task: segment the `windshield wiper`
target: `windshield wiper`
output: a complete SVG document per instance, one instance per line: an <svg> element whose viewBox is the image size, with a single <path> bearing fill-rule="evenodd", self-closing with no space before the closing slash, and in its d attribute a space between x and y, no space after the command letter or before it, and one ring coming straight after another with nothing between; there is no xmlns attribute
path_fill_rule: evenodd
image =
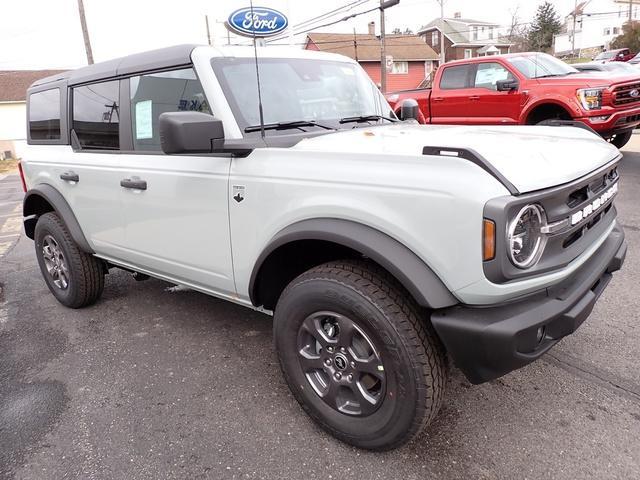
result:
<svg viewBox="0 0 640 480"><path fill-rule="evenodd" d="M356 123L373 121L380 120L386 120L392 123L398 121L392 118L380 115L362 115L360 116L345 117L339 120L340 124L348 123L352 123L356 122Z"/></svg>
<svg viewBox="0 0 640 480"><path fill-rule="evenodd" d="M265 131L266 130L278 130L295 129L297 128L302 129L302 127L317 127L322 128L328 130L336 130L335 128L328 126L312 121L299 120L299 121L280 122L261 125L254 125L245 127L244 132L250 132L261 131L263 127Z"/></svg>
<svg viewBox="0 0 640 480"><path fill-rule="evenodd" d="M545 74L547 75L542 75L535 77L536 79L543 78L557 77L561 76L565 76L568 74Z"/></svg>

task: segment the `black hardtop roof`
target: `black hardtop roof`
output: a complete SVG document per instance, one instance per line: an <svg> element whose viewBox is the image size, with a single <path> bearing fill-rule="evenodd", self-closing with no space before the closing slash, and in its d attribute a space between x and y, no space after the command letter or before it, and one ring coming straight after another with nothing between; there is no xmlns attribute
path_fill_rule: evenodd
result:
<svg viewBox="0 0 640 480"><path fill-rule="evenodd" d="M30 88L38 87L53 82L66 79L68 85L72 85L141 72L183 65L191 63L191 53L195 47L200 46L195 44L183 44L135 54L94 64L41 79L33 83Z"/></svg>

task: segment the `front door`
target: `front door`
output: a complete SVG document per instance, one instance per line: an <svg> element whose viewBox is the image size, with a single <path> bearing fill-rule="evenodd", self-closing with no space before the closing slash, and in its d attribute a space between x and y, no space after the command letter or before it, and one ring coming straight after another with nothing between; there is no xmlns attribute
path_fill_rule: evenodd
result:
<svg viewBox="0 0 640 480"><path fill-rule="evenodd" d="M225 156L166 155L162 153L158 128L158 116L164 112L186 110L206 112L210 111L200 83L192 68L135 76L122 83L129 93L127 113L130 126L129 142L132 151L121 155L122 173L120 193L125 219L126 261L158 275L218 294L235 295L230 245L228 199L228 182L231 157Z"/></svg>
<svg viewBox="0 0 640 480"><path fill-rule="evenodd" d="M498 62L477 63L473 79L473 88L470 92L469 99L470 106L468 115L472 118L472 123L479 124L518 124L521 107L522 95L518 89L510 91L497 91L497 82L503 80L516 81L515 75Z"/></svg>

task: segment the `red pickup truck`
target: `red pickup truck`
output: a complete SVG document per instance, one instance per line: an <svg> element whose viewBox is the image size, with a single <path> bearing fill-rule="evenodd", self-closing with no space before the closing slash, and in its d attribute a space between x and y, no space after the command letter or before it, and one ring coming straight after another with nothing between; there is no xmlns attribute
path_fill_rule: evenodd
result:
<svg viewBox="0 0 640 480"><path fill-rule="evenodd" d="M628 142L634 128L640 124L640 69L637 75L613 76L607 73L584 73L549 55L541 53L517 53L474 58L449 62L445 64L436 72L432 88L388 93L386 97L395 112L401 116L401 108L406 100L413 99L418 102L417 120L421 123L442 124L509 125L517 124L531 125L554 120L570 120L582 122L619 148Z"/></svg>

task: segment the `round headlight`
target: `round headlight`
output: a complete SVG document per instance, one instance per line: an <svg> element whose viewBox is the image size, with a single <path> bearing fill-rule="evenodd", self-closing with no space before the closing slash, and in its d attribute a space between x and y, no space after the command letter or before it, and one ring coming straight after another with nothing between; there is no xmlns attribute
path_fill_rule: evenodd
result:
<svg viewBox="0 0 640 480"><path fill-rule="evenodd" d="M546 236L541 232L541 228L546 224L546 216L544 211L540 205L531 204L522 208L510 224L507 233L507 242L510 258L514 265L519 268L529 268L535 264L540 259L546 243Z"/></svg>

